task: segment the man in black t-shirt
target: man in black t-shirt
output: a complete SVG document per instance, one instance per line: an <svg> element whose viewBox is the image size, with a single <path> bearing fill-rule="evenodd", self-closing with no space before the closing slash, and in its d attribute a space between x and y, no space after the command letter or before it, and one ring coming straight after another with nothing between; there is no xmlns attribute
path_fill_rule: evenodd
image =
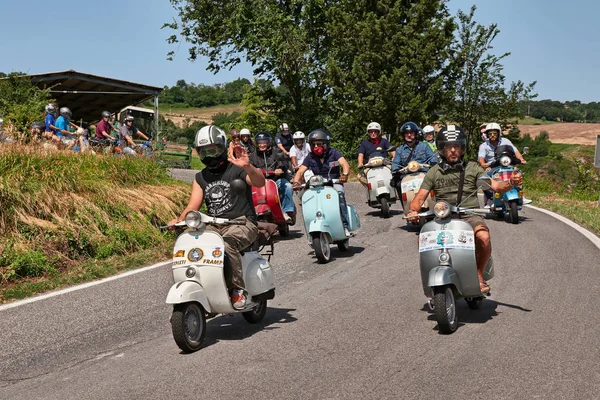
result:
<svg viewBox="0 0 600 400"><path fill-rule="evenodd" d="M196 174L193 184L191 196L187 206L177 219L170 221L168 225L172 225L183 220L187 212L191 210L198 210L204 200L210 216L246 221L244 225L207 226L207 229L216 231L222 236L225 243L225 252L229 257L231 265L231 277L226 275L227 285L231 293L231 300L234 308L243 309L246 303L246 294L244 286L241 255L240 251L252 244L258 235L257 219L252 200L252 186L261 187L265 185L265 179L261 171L250 164L247 152L240 145L234 148L230 157L228 157L226 135L221 129L215 126L210 125L202 128L197 132L194 145L200 157L206 168ZM231 184L236 179L240 179L246 183L246 188L243 195L233 195Z"/></svg>

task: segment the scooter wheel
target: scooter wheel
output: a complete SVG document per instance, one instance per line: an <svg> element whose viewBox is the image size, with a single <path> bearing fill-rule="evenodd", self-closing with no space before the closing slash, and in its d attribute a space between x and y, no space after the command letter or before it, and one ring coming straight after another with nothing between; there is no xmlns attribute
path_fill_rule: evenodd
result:
<svg viewBox="0 0 600 400"><path fill-rule="evenodd" d="M258 305L250 311L242 313L243 318L249 323L254 324L258 323L262 321L266 313L267 307L267 300L263 300L258 303Z"/></svg>
<svg viewBox="0 0 600 400"><path fill-rule="evenodd" d="M182 351L188 353L196 351L201 348L206 332L206 322L204 310L201 305L195 302L189 302L175 305L173 311L171 319L172 332L175 342Z"/></svg>
<svg viewBox="0 0 600 400"><path fill-rule="evenodd" d="M465 299L469 308L472 310L476 310L480 308L482 301L483 298L481 297L476 297L478 298Z"/></svg>
<svg viewBox="0 0 600 400"><path fill-rule="evenodd" d="M340 252L345 252L349 250L350 249L349 240L350 239L348 239L341 241L337 242L337 245Z"/></svg>
<svg viewBox="0 0 600 400"><path fill-rule="evenodd" d="M330 261L331 252L329 239L326 233L321 232L319 233L314 233L312 239L312 243L314 251L319 263L323 264Z"/></svg>
<svg viewBox="0 0 600 400"><path fill-rule="evenodd" d="M509 203L510 211L510 219L512 224L517 224L519 223L518 210L518 206L517 201L512 201Z"/></svg>
<svg viewBox="0 0 600 400"><path fill-rule="evenodd" d="M436 288L435 294L433 299L434 307L434 314L437 321L440 333L449 334L455 332L458 326L458 321L456 309L456 304L454 294L451 287L448 286L440 288Z"/></svg>
<svg viewBox="0 0 600 400"><path fill-rule="evenodd" d="M390 207L387 198L383 197L380 199L381 209L381 214L383 218L389 218L390 216Z"/></svg>

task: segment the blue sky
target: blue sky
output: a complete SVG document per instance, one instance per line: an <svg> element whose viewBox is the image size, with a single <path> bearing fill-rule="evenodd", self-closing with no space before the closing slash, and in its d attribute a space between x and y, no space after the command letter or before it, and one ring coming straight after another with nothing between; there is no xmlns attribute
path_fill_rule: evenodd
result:
<svg viewBox="0 0 600 400"><path fill-rule="evenodd" d="M243 64L230 71L222 71L215 75L206 71L207 60L188 61L186 47L182 44L173 62L165 60L167 52L176 48L164 41L171 31L159 29L164 22L170 22L175 14L168 0L63 0L54 3L40 0L0 0L0 72L22 71L34 74L72 69L82 72L158 86L173 85L180 78L189 82L211 84L231 81L239 77L252 78L252 70L248 64ZM600 2L589 0L576 0L566 3L560 0L509 0L497 1L451 0L448 5L453 15L459 8L468 11L473 3L477 3L476 20L482 24L498 23L501 32L494 42L496 55L508 51L513 53L504 61L506 80L537 81L536 90L538 99L600 101L600 79L596 77L600 58L600 31L596 20L600 12Z"/></svg>

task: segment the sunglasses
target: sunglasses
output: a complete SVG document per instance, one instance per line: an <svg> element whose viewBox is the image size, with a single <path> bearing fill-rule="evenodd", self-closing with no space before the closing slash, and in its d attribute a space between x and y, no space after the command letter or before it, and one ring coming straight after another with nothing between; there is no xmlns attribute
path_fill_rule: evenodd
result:
<svg viewBox="0 0 600 400"><path fill-rule="evenodd" d="M205 147L200 147L196 148L200 158L203 159L207 157L216 157L220 156L223 152L223 149L219 146L207 146Z"/></svg>

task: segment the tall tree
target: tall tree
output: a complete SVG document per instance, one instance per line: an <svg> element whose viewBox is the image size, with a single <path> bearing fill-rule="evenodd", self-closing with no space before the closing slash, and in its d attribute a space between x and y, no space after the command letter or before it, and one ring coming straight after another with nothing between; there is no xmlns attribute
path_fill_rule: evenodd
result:
<svg viewBox="0 0 600 400"><path fill-rule="evenodd" d="M453 56L447 77L453 87L453 98L447 103L445 117L447 121L457 122L470 135L474 137L470 140L469 150L472 156L480 142L478 128L482 123L497 122L506 126L512 118L520 116L519 102L536 96L533 91L536 82L526 84L521 81L512 82L507 89L501 60L510 55L508 52L498 56L492 53L493 48L492 43L500 31L495 23L486 27L476 22L473 18L477 7L473 6L468 14L461 11L457 14L459 22L456 40L452 47Z"/></svg>

